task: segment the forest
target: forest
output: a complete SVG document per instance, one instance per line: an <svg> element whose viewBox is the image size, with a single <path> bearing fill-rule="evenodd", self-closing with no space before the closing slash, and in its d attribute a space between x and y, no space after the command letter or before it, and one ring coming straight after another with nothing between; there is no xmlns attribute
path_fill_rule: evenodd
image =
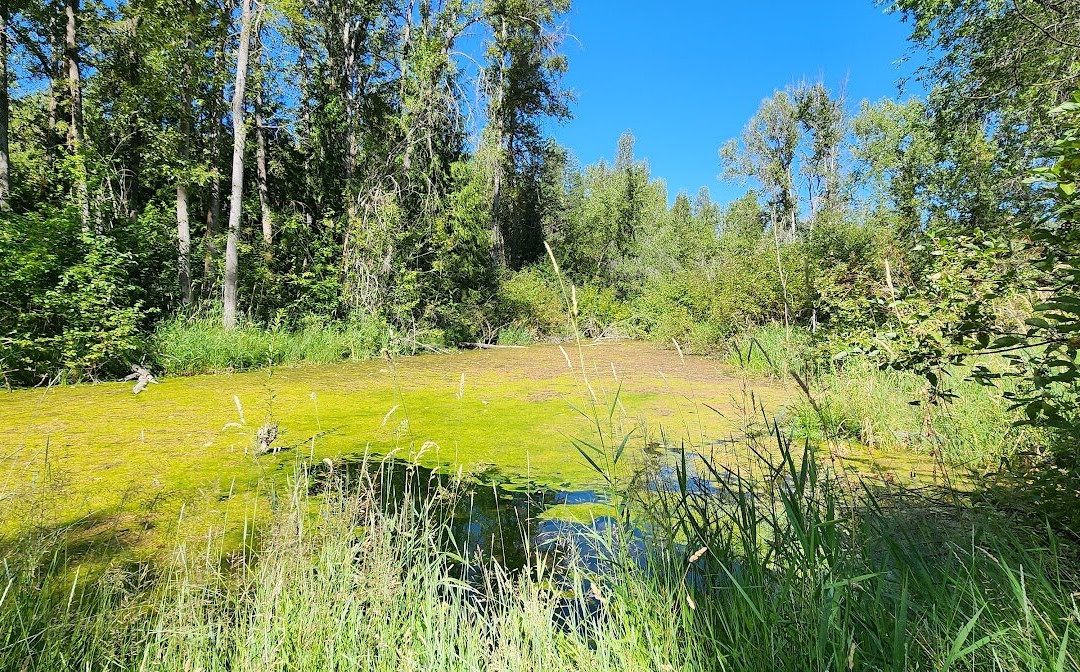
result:
<svg viewBox="0 0 1080 672"><path fill-rule="evenodd" d="M0 669L890 669L1080 670L1080 3L1054 0L863 0L903 22L924 94L858 101L819 78L776 83L738 136L715 148L717 178L743 195L722 203L709 190L672 193L621 126L611 128L611 159L583 166L552 130L574 121L572 0L0 0L0 417L0 654ZM572 513L534 512L498 532L525 535L520 568L469 560L456 520L485 487L493 516L531 487L560 493ZM541 558L528 529L572 529L572 549ZM701 395L693 410L723 416L679 426L671 409ZM214 425L213 438L172 438L163 427ZM153 473L153 487L117 499L121 484ZM475 416L440 404L465 403L476 388L486 394ZM359 486L333 479L361 453ZM732 435L742 458L705 452ZM556 391L513 387L549 375ZM115 382L144 376L137 397ZM560 373L538 369L550 354Z"/></svg>

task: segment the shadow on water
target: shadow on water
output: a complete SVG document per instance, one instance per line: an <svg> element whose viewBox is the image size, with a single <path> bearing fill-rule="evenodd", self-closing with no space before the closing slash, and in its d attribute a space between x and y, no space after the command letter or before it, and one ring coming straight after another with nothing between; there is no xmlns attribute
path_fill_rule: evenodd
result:
<svg viewBox="0 0 1080 672"><path fill-rule="evenodd" d="M650 532L642 521L617 520L606 492L592 489L568 490L555 489L493 470L461 478L447 467L435 469L396 459L376 460L358 458L329 465L312 465L310 493L347 492L357 488L374 494L376 505L389 512L406 505L435 514L443 527L442 542L453 558L461 579L474 585L482 584L493 566L514 576L528 571L562 595L554 617L563 627L571 629L600 616L604 607L593 583L614 574L614 563L628 563L649 572ZM705 459L680 447L660 451L641 468L639 486L654 495L679 492L727 500L726 491L716 480L729 475L711 470ZM697 587L705 579L691 566L683 580Z"/></svg>
<svg viewBox="0 0 1080 672"><path fill-rule="evenodd" d="M369 461L355 459L336 464L332 471L323 464L311 469L311 494L320 494L334 488L350 488L359 485L372 486L381 506L392 509L403 505L422 507L435 502L446 526L450 547L465 562L466 578L476 578L469 569L492 561L513 574L544 563L553 581L563 583L573 562L590 574L600 573L611 555L610 544L618 528L609 508L606 495L598 490L561 490L544 487L526 479L512 478L492 470L472 477L461 478L445 469L426 467L399 460Z"/></svg>

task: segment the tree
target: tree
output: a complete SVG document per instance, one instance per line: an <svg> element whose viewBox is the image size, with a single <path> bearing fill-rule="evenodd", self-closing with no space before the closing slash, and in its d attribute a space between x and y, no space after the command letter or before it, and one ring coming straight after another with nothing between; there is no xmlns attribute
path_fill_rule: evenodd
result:
<svg viewBox="0 0 1080 672"><path fill-rule="evenodd" d="M863 102L859 113L853 120L855 171L855 180L867 189L870 210L877 219L886 219L902 240L913 240L927 223L933 190L931 180L940 154L922 101L913 99L903 103L886 99L875 103Z"/></svg>
<svg viewBox="0 0 1080 672"><path fill-rule="evenodd" d="M794 240L797 228L798 202L794 182L794 162L800 137L798 111L788 91L777 91L772 97L763 100L757 112L745 128L739 140L731 140L721 148L722 178L752 178L757 181L768 200L771 225L775 236L782 241Z"/></svg>
<svg viewBox="0 0 1080 672"><path fill-rule="evenodd" d="M535 244L523 250L522 239L536 240L540 237L522 232L538 224L527 220L526 213L536 209L521 200L537 194L536 188L519 188L519 180L539 175L546 145L540 124L545 117L560 120L570 117L569 94L560 87L560 80L567 68L566 57L557 51L564 35L556 22L569 8L569 0L484 0L482 15L491 32L487 47L487 62L483 77L484 90L487 96L490 141L498 150L493 174L492 201L492 255L499 265L517 267L540 256L542 250ZM507 236L515 229L519 231L518 235Z"/></svg>
<svg viewBox="0 0 1080 672"><path fill-rule="evenodd" d="M0 210L8 209L10 196L10 170L9 125L10 106L9 95L9 72L8 59L9 55L8 38L8 26L10 18L10 11L9 0L0 0Z"/></svg>
<svg viewBox="0 0 1080 672"><path fill-rule="evenodd" d="M834 98L824 84L802 84L794 90L793 96L800 125L809 139L800 162L802 175L806 178L811 226L820 213L838 213L843 206L843 180L841 160L841 147L847 133L847 124L843 97Z"/></svg>
<svg viewBox="0 0 1080 672"><path fill-rule="evenodd" d="M234 90L232 100L233 145L232 180L224 281L223 322L226 329L235 329L237 318L238 246L243 209L244 153L246 137L246 127L244 119L244 106L251 32L253 23L252 0L241 0L241 26L236 61Z"/></svg>
<svg viewBox="0 0 1080 672"><path fill-rule="evenodd" d="M65 0L64 8L65 16L64 58L66 67L69 118L66 139L66 144L69 156L73 162L76 196L76 201L80 209L83 228L90 226L89 195L85 162L81 149L83 113L81 72L77 28L79 12L79 0Z"/></svg>
<svg viewBox="0 0 1080 672"><path fill-rule="evenodd" d="M1048 110L1055 105L1067 102L1072 91L1080 86L1080 3L1060 0L878 0L892 11L899 13L912 24L911 41L930 56L918 75L931 93L927 102L938 144L954 154L946 160L971 156L970 143L976 142L987 146L980 173L993 175L979 186L993 188L990 206L999 212L989 212L986 204L960 204L980 228L1008 226L1010 217L1038 218L1046 213L1039 209L1045 205L1024 184L1031 164L1054 138L1054 125ZM957 185L948 195L956 204L977 185Z"/></svg>

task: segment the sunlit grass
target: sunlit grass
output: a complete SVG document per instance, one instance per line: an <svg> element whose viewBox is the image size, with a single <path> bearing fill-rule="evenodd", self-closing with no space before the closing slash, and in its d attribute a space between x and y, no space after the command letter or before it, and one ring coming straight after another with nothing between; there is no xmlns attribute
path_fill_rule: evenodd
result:
<svg viewBox="0 0 1080 672"><path fill-rule="evenodd" d="M882 492L862 492L834 479L812 461L800 461L782 442L771 480L726 477L720 493L682 488L623 499L619 508L650 531L646 551L631 551L627 526L607 527L592 540L610 559L598 576L580 566L556 577L541 556L517 574L460 554L442 521L458 489L437 490L428 498L385 501L377 495L378 476L312 501L302 468L269 522L249 529L243 548L221 559L214 539L177 548L171 563L112 567L89 575L76 572L63 536L27 535L3 550L0 605L0 669L267 670L548 670L755 670L862 669L1069 670L1078 665L1075 548L1052 535L972 509ZM472 580L462 580L462 561L473 565Z"/></svg>

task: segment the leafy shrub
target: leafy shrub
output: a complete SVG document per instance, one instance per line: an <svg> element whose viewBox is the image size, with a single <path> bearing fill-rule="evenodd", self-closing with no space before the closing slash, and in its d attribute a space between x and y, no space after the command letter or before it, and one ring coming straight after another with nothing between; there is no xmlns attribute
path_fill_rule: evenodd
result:
<svg viewBox="0 0 1080 672"><path fill-rule="evenodd" d="M529 331L533 339L561 338L573 335L568 302L573 303L575 296L578 310L577 323L585 337L598 337L615 331L621 333L627 329L631 313L626 303L618 299L613 288L598 288L594 286L573 287L567 286L568 298L553 271L541 266L529 268L513 274L504 280L501 287L500 318L505 328Z"/></svg>
<svg viewBox="0 0 1080 672"><path fill-rule="evenodd" d="M497 345L531 345L534 341L531 332L526 328L518 326L509 326L500 330L498 334L497 341Z"/></svg>
<svg viewBox="0 0 1080 672"><path fill-rule="evenodd" d="M726 339L750 326L784 318L785 302L790 303L802 290L795 249L785 249L782 257L787 287L786 297L774 254L766 245L759 245L738 255L723 256L703 267L687 269L650 282L635 304L642 330L659 340L667 341L673 338L699 348L711 348L724 344Z"/></svg>
<svg viewBox="0 0 1080 672"><path fill-rule="evenodd" d="M9 213L0 216L0 336L0 369L8 381L27 383L59 373L67 381L122 372L136 359L143 345L142 330L156 311L144 303L145 289L140 286L138 265L132 253L122 250L113 237L82 229L76 214L65 210L18 215Z"/></svg>

